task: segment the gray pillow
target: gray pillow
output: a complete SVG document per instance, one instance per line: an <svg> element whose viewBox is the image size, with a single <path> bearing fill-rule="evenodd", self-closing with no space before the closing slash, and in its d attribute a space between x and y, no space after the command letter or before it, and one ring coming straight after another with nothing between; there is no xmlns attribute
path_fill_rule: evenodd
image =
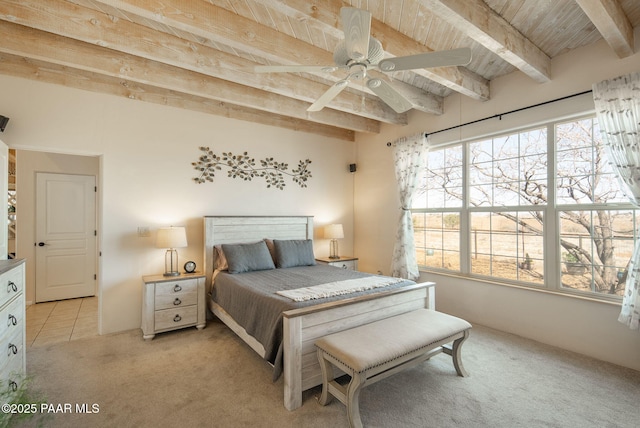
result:
<svg viewBox="0 0 640 428"><path fill-rule="evenodd" d="M274 240L274 244L276 257L276 266L279 268L284 268L300 266L310 266L316 264L313 249L313 245L312 240Z"/></svg>
<svg viewBox="0 0 640 428"><path fill-rule="evenodd" d="M228 270L231 274L254 271L275 269L275 265L265 242L261 241L248 244L222 244L222 248L226 257L228 266Z"/></svg>

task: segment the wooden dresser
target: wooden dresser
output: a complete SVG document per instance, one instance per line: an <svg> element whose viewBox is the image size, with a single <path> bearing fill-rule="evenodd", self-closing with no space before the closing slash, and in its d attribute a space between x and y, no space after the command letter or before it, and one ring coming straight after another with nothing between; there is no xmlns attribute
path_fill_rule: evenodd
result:
<svg viewBox="0 0 640 428"><path fill-rule="evenodd" d="M199 273L185 274L179 276L167 277L160 275L144 276L142 315L143 339L152 339L156 333L174 330L195 325L199 329L205 328L206 322L205 287L205 275Z"/></svg>
<svg viewBox="0 0 640 428"><path fill-rule="evenodd" d="M26 371L26 340L25 293L24 289L25 279L24 259L19 260L0 260L0 380L1 396L9 395L19 389L25 377Z"/></svg>

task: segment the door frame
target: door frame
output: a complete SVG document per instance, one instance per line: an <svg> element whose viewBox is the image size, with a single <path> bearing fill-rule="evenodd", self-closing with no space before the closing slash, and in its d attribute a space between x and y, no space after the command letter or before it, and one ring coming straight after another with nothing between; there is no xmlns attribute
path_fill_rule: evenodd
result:
<svg viewBox="0 0 640 428"><path fill-rule="evenodd" d="M25 287L27 305L35 304L35 265L29 261L34 259L36 251L34 245L36 241L35 232L35 172L44 172L70 174L92 175L96 177L97 192L96 197L96 216L97 238L96 242L97 272L98 322L98 333L102 333L102 303L103 299L101 250L103 239L102 235L103 223L103 195L102 191L103 173L103 155L99 153L88 153L76 154L68 152L55 152L40 150L35 150L31 147L11 145L16 150L18 206L18 213L16 245L16 256L27 260L25 267L26 280Z"/></svg>

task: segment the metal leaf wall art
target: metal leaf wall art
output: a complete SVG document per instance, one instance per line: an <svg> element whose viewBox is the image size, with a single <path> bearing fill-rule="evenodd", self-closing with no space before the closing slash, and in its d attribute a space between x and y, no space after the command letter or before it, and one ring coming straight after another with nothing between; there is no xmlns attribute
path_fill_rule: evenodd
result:
<svg viewBox="0 0 640 428"><path fill-rule="evenodd" d="M235 155L230 152L223 152L221 156L216 155L209 147L199 147L203 153L196 162L192 162L193 168L200 172L199 176L192 179L197 183L213 182L216 172L227 168L227 177L238 178L251 182L253 178L263 178L266 182L268 188L272 187L283 190L286 184L284 179L287 175L302 188L306 188L308 179L312 176L308 168L311 160L300 160L297 168L288 171L288 164L277 162L271 157L256 162L255 158L250 157L247 152Z"/></svg>

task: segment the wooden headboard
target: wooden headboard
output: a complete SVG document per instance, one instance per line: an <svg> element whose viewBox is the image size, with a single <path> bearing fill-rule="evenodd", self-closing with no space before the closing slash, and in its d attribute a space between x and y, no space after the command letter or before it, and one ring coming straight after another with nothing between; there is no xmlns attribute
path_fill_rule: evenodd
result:
<svg viewBox="0 0 640 428"><path fill-rule="evenodd" d="M313 216L204 216L204 272L206 276L206 290L210 289L211 274L213 270L213 247L217 244L255 242L266 238L275 239L313 239Z"/></svg>

